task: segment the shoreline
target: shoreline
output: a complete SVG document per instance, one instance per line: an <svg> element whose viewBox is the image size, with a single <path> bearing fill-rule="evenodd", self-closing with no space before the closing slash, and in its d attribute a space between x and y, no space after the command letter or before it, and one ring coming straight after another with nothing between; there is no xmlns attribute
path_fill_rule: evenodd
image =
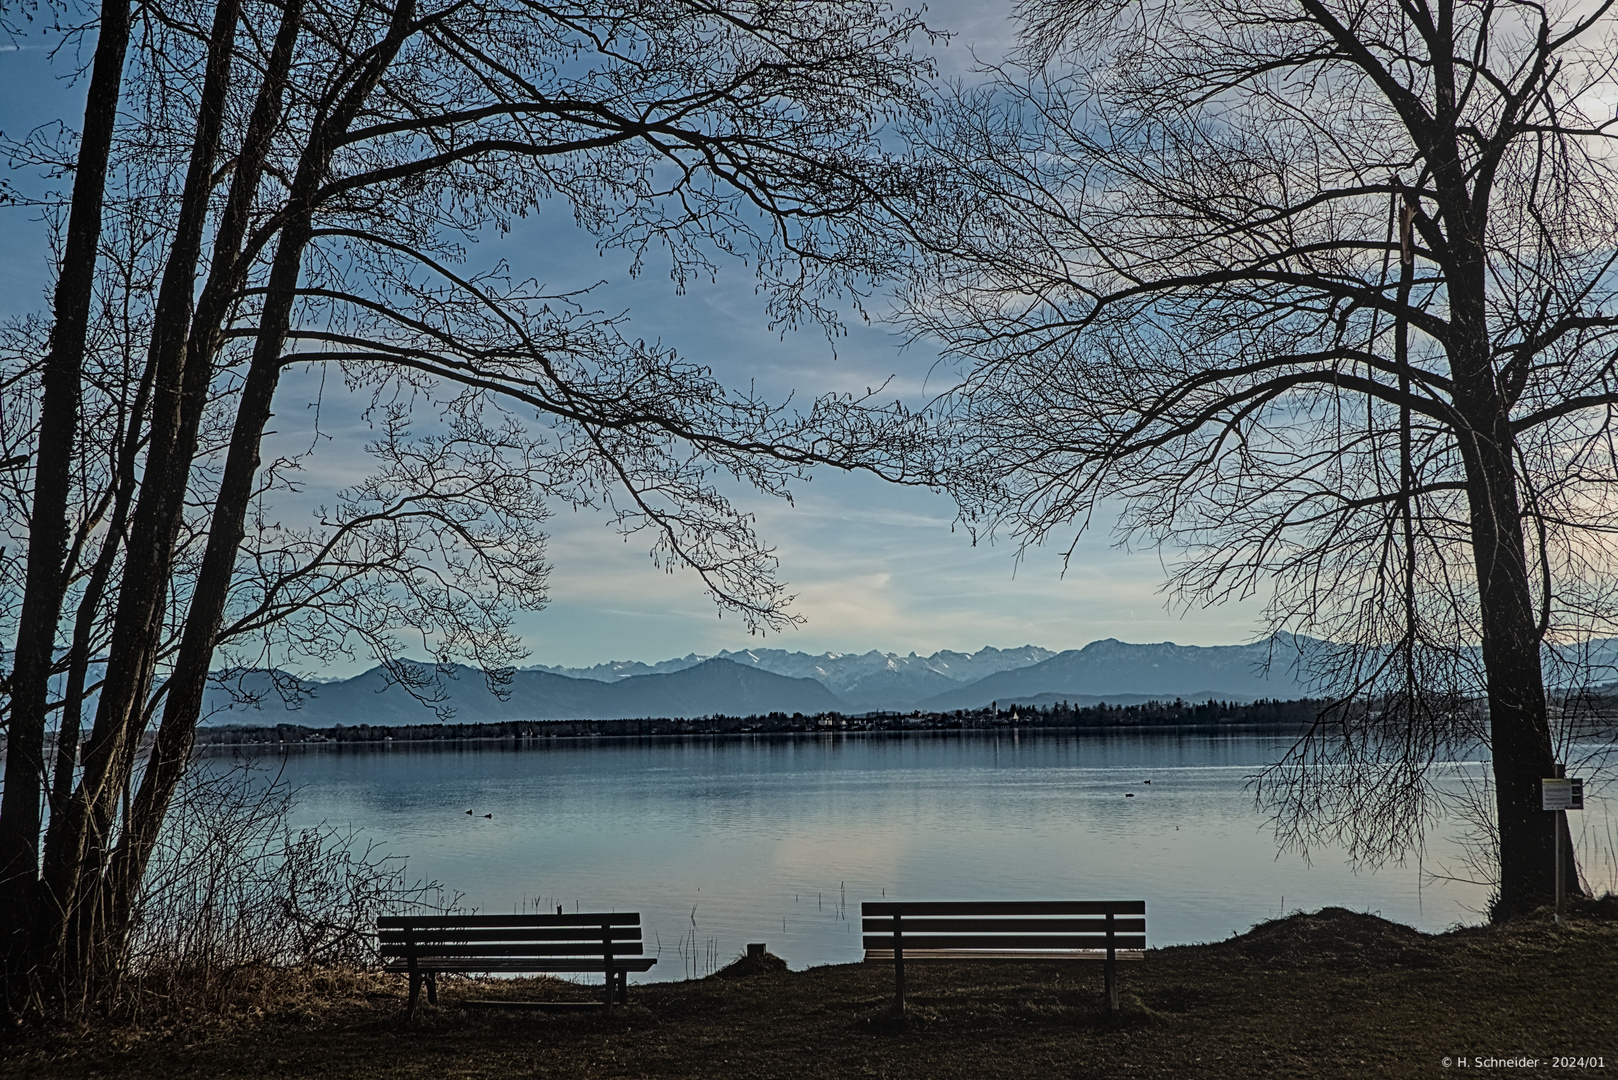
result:
<svg viewBox="0 0 1618 1080"><path fill-rule="evenodd" d="M1315 719L1323 703L1307 699L1287 702L1150 702L1139 705L966 710L948 713L885 713L848 716L839 713L730 716L547 720L391 725L336 725L320 729L288 722L273 725L222 724L197 728L197 749L286 745L342 747L461 742L547 744L555 740L714 737L821 737L843 735L908 735L928 733L1069 734L1165 730L1224 732L1270 730L1300 732Z"/></svg>
<svg viewBox="0 0 1618 1080"><path fill-rule="evenodd" d="M295 740L211 741L197 740L196 751L270 747L318 750L348 750L457 745L514 745L524 748L537 748L555 744L598 740L655 741L694 739L735 739L754 738L794 740L810 737L905 737L949 735L1001 736L1006 734L1036 737L1067 735L1111 735L1123 733L1245 734L1266 732L1301 733L1307 725L1255 724L1148 724L1108 727L969 727L855 728L820 731L701 731L646 734L634 733L592 733L522 736L482 735L449 735L432 737L355 740Z"/></svg>

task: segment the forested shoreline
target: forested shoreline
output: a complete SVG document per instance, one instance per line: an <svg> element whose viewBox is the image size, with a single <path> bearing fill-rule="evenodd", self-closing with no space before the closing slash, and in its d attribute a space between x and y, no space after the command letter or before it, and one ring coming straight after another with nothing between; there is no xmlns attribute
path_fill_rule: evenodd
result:
<svg viewBox="0 0 1618 1080"><path fill-rule="evenodd" d="M1179 699L1127 705L1076 706L1061 702L1046 706L1020 706L944 712L879 713L849 716L840 713L804 714L771 713L762 715L685 718L654 717L607 720L532 721L395 725L342 725L320 728L288 723L269 725L217 725L199 729L196 740L198 747L302 743L364 744L394 742L435 742L469 740L517 740L558 738L817 733L852 731L986 730L1010 728L1044 730L1158 727L1164 726L1227 729L1246 727L1299 727L1312 723L1325 703L1317 700L1189 703Z"/></svg>

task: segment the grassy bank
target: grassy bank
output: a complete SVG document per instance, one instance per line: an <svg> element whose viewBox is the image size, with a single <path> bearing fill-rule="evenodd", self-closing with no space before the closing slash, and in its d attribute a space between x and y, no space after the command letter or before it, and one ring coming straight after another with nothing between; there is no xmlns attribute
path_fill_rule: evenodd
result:
<svg viewBox="0 0 1618 1080"><path fill-rule="evenodd" d="M792 973L743 961L703 981L631 987L631 1005L609 1016L461 1009L464 998L589 998L589 989L549 980L457 981L412 1025L403 1023L403 978L356 973L269 977L240 989L226 1014L154 1013L138 1025L101 1025L70 1032L15 1032L0 1069L4 1077L120 1077L171 1080L193 1077L690 1077L882 1077L895 1078L1455 1076L1455 1058L1538 1059L1533 1067L1468 1062L1467 1074L1618 1077L1618 920L1612 911L1589 910L1559 929L1542 920L1429 935L1367 915L1328 909L1267 923L1221 943L1160 949L1123 970L1124 1012L1114 1023L1102 1007L1099 970L987 965L913 969L909 1018L901 1025L890 1016L891 968L848 964ZM1603 1066L1554 1067L1556 1056L1605 1058Z"/></svg>

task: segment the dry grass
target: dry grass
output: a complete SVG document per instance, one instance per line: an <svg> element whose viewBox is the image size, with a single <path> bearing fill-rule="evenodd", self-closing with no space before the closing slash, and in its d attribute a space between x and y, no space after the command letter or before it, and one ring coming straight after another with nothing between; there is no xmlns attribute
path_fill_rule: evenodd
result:
<svg viewBox="0 0 1618 1080"><path fill-rule="evenodd" d="M1495 1069L1496 1073L1618 1076L1618 926L1612 912L1591 910L1558 930L1544 919L1431 936L1367 915L1330 909L1271 922L1219 944L1153 950L1146 962L1124 968L1124 1015L1113 1023L1102 1008L1098 972L1022 966L922 967L911 973L911 1012L902 1025L890 1015L891 968L853 965L789 972L745 961L705 980L633 987L628 1009L572 1015L457 1008L464 998L591 998L594 990L555 980L459 981L445 985L440 1005L407 1026L402 1019L403 979L353 973L268 974L225 1015L169 1016L160 1024L21 1034L0 1064L5 1077L119 1077L176 1080L191 1077L671 1077L913 1077L920 1078L1437 1076L1445 1056L1605 1056L1605 1069Z"/></svg>

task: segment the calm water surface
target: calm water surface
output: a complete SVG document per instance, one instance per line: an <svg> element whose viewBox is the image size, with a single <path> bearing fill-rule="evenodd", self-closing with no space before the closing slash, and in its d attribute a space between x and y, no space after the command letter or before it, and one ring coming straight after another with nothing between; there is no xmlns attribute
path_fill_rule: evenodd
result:
<svg viewBox="0 0 1618 1080"><path fill-rule="evenodd" d="M1424 863L1355 874L1336 851L1280 855L1247 785L1255 771L1278 754L1275 734L1135 733L1070 735L946 734L661 740L562 740L517 748L507 744L395 745L377 750L309 750L290 754L284 776L301 790L296 823L353 826L387 850L408 857L409 876L436 879L480 911L544 908L640 910L658 965L648 978L681 978L727 961L758 940L796 967L859 960L858 903L872 899L1146 898L1152 946L1220 939L1287 910L1337 904L1435 930L1478 918L1486 888L1432 880L1432 871L1456 864L1454 847L1435 840Z"/></svg>

